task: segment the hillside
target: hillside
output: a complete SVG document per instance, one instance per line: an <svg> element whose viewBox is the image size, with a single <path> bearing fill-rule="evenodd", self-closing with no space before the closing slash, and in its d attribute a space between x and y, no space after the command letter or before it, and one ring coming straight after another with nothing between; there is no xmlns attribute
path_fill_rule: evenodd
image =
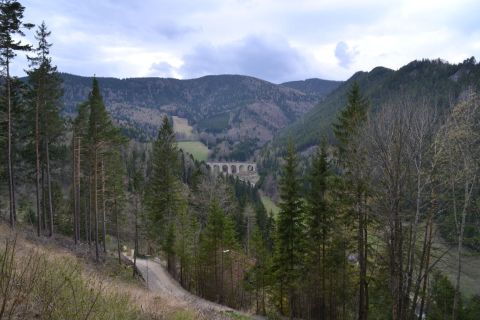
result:
<svg viewBox="0 0 480 320"><path fill-rule="evenodd" d="M316 92L304 91L250 77L237 75L219 75L187 80L180 80L168 78L130 78L126 79L106 78L98 78L107 109L131 136L147 138L154 135L164 113L184 118L200 132L204 132L203 139L215 139L221 137L233 141L250 138L260 145L272 138L275 132L293 122L310 109L335 87L337 82L321 80L315 84ZM66 74L62 74L64 90L64 110L66 114L74 113L78 104L87 98L91 86L92 78Z"/></svg>
<svg viewBox="0 0 480 320"><path fill-rule="evenodd" d="M37 238L29 227L22 228L14 232L0 220L0 283L2 290L0 301L5 302L4 311L14 319L97 319L101 320L120 319L149 319L168 320L183 319L187 320L202 319L235 319L241 316L233 310L204 301L203 305L199 303L200 299L192 295L190 299L167 292L152 289L150 284L140 277L132 278L131 265L124 264L119 265L115 258L115 254L109 254L101 264L95 264L90 255L88 245L74 246L72 239L59 235L51 239Z"/></svg>
<svg viewBox="0 0 480 320"><path fill-rule="evenodd" d="M400 96L409 97L413 99L426 98L434 102L440 110L448 106L457 99L463 90L470 86L478 87L480 78L480 64L476 64L474 59L467 59L461 64L452 64L439 60L429 60L413 61L396 71L378 66L369 72L358 72L332 92L329 96L319 103L293 124L281 130L275 144L280 145L285 142L287 137L291 136L296 142L299 149L304 149L317 143L321 134L331 134L331 125L340 109L345 106L347 92L353 83L357 81L363 93L370 99L372 111L385 103Z"/></svg>
<svg viewBox="0 0 480 320"><path fill-rule="evenodd" d="M308 79L301 81L293 81L282 83L282 85L287 87L301 91L308 94L318 95L324 97L341 85L344 81L333 81L320 79L316 78Z"/></svg>

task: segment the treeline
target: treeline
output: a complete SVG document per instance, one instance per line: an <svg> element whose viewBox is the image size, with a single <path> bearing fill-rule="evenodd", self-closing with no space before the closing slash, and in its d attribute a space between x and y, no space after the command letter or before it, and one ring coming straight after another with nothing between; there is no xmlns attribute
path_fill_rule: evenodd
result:
<svg viewBox="0 0 480 320"><path fill-rule="evenodd" d="M349 91L347 104L333 125L336 143L333 147L323 143L309 165L305 174L301 174L294 145L290 143L284 161L280 186L281 210L277 219L275 244L271 259L271 296L280 313L292 317L324 319L474 319L479 317L479 297L463 297L460 286L463 267L464 244L470 218L478 212L476 201L479 190L478 143L480 99L475 91L466 88L461 99L447 113L440 115L433 104L403 97L386 104L374 113L369 112L370 104L361 94L358 85L354 84ZM442 274L437 265L450 248L437 249L438 230L447 216L454 220L453 229L456 246L456 270L454 274Z"/></svg>

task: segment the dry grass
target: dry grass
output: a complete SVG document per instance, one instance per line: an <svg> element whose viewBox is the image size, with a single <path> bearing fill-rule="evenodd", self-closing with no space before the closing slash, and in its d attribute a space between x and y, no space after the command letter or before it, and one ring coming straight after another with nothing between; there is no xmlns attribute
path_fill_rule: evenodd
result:
<svg viewBox="0 0 480 320"><path fill-rule="evenodd" d="M29 239L28 232L13 232L5 225L0 222L0 242L3 247L0 251L0 266L1 273L0 288L0 309L4 301L9 312L0 315L0 320L7 319L47 318L52 319L221 319L229 318L221 314L207 313L203 310L192 310L185 301L179 301L169 297L159 296L148 291L141 282L123 281L102 271L102 267L92 263L90 259L83 258L53 241Z"/></svg>

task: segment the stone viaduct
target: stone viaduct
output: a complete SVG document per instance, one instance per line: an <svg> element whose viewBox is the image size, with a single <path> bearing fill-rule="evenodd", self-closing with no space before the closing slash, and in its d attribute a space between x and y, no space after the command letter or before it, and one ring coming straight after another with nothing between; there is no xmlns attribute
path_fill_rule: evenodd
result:
<svg viewBox="0 0 480 320"><path fill-rule="evenodd" d="M250 173L257 172L257 168L255 163L239 162L207 162L207 167L211 172L216 173L236 174L241 173Z"/></svg>
<svg viewBox="0 0 480 320"><path fill-rule="evenodd" d="M257 167L256 163L250 162L207 162L207 167L214 175L219 174L232 175L237 176L240 180L248 182L254 186L259 179L257 171Z"/></svg>

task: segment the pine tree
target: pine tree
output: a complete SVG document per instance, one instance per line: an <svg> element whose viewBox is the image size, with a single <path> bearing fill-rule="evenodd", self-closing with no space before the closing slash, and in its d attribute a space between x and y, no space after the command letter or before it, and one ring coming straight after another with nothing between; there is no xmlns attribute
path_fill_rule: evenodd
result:
<svg viewBox="0 0 480 320"><path fill-rule="evenodd" d="M276 281L280 287L279 294L279 304L281 313L285 313L283 303L284 293L288 297L289 311L290 318L293 318L296 306L295 299L304 261L304 214L303 201L301 197L301 183L298 177L297 167L298 163L293 142L289 141L283 169L283 174L280 180L280 211L278 214L276 243L274 261L274 269Z"/></svg>
<svg viewBox="0 0 480 320"><path fill-rule="evenodd" d="M150 224L150 236L159 243L163 245L163 249L168 253L168 269L173 272L173 251L170 246L173 242L166 242L168 228L173 227L174 219L181 205L180 191L181 183L180 179L179 156L172 125L167 117L164 117L163 122L158 134L158 137L153 146L152 163L152 171L146 195L146 202Z"/></svg>
<svg viewBox="0 0 480 320"><path fill-rule="evenodd" d="M82 216L81 212L82 205L82 201L88 203L87 199L87 194L83 192L84 197L82 198L82 190L87 189L87 183L82 182L82 175L85 181L89 167L87 164L89 162L81 159L88 159L88 125L90 109L88 102L79 104L76 118L74 120L72 126L72 168L72 193L73 203L72 207L73 211L73 219L76 224L74 228L76 244L80 241L81 231L80 233ZM84 216L83 218L85 239L90 246L90 227L89 212L91 211L84 207ZM81 188L83 184L85 188Z"/></svg>
<svg viewBox="0 0 480 320"><path fill-rule="evenodd" d="M94 76L92 90L89 99L90 112L89 121L88 135L90 147L89 152L90 157L91 195L91 209L93 213L94 225L95 255L97 262L99 259L99 220L99 198L104 201L104 188L102 188L102 165L103 159L114 141L119 138L118 130L112 124L103 102L98 83L98 81ZM106 217L102 217L104 222ZM103 240L105 246L105 236ZM101 193L99 197L99 191Z"/></svg>
<svg viewBox="0 0 480 320"><path fill-rule="evenodd" d="M37 234L40 235L40 170L41 166L46 169L47 195L49 230L49 235L52 236L53 232L53 205L52 201L50 153L51 145L53 145L62 137L64 125L63 120L60 115L60 99L62 95L61 80L57 72L56 67L52 65L49 55L49 51L51 46L47 39L51 35L44 22L39 27L34 38L38 41L38 45L34 50L36 55L32 57L28 57L31 69L27 72L29 77L29 83L31 87L31 98L35 116L35 153L37 209ZM41 153L40 146L43 143L43 150Z"/></svg>
<svg viewBox="0 0 480 320"><path fill-rule="evenodd" d="M16 220L15 195L15 184L13 164L12 145L12 80L10 74L10 66L12 61L16 55L16 51L27 51L31 50L31 46L23 43L17 38L25 35L22 29L30 29L34 25L22 22L24 9L25 9L18 1L6 0L0 0L0 65L4 68L5 76L5 95L4 99L6 106L6 122L7 127L6 134L7 146L6 146L8 174L9 200L10 226L14 229Z"/></svg>
<svg viewBox="0 0 480 320"><path fill-rule="evenodd" d="M327 198L328 186L328 181L330 174L329 164L327 159L326 142L323 141L312 161L309 180L309 187L306 199L307 200L306 221L308 233L308 250L307 254L309 275L307 279L309 283L315 287L313 294L310 298L313 300L312 313L318 315L320 319L326 319L326 311L327 289L326 285L327 279L327 250L330 246L330 238L334 221L333 220L332 210L329 206ZM318 288L317 283L321 284L320 292L315 288Z"/></svg>
<svg viewBox="0 0 480 320"><path fill-rule="evenodd" d="M340 167L343 171L343 177L348 195L351 205L351 210L357 219L357 244L359 267L358 320L366 320L368 317L368 295L367 272L367 235L368 217L366 205L367 178L365 170L365 153L359 140L361 137L361 131L367 119L369 104L368 100L362 96L358 83L354 83L348 94L348 101L346 107L341 112L336 123L334 125L334 132L338 143L339 155L338 153Z"/></svg>
<svg viewBox="0 0 480 320"><path fill-rule="evenodd" d="M216 300L221 303L225 303L226 292L225 277L226 267L232 264L232 256L238 245L236 241L234 224L232 219L224 213L216 199L214 199L211 203L205 229L202 235L200 247L202 262L207 268L207 275L204 280L204 286L214 285L212 289L206 293L206 297L212 300ZM213 273L213 279L209 278Z"/></svg>

